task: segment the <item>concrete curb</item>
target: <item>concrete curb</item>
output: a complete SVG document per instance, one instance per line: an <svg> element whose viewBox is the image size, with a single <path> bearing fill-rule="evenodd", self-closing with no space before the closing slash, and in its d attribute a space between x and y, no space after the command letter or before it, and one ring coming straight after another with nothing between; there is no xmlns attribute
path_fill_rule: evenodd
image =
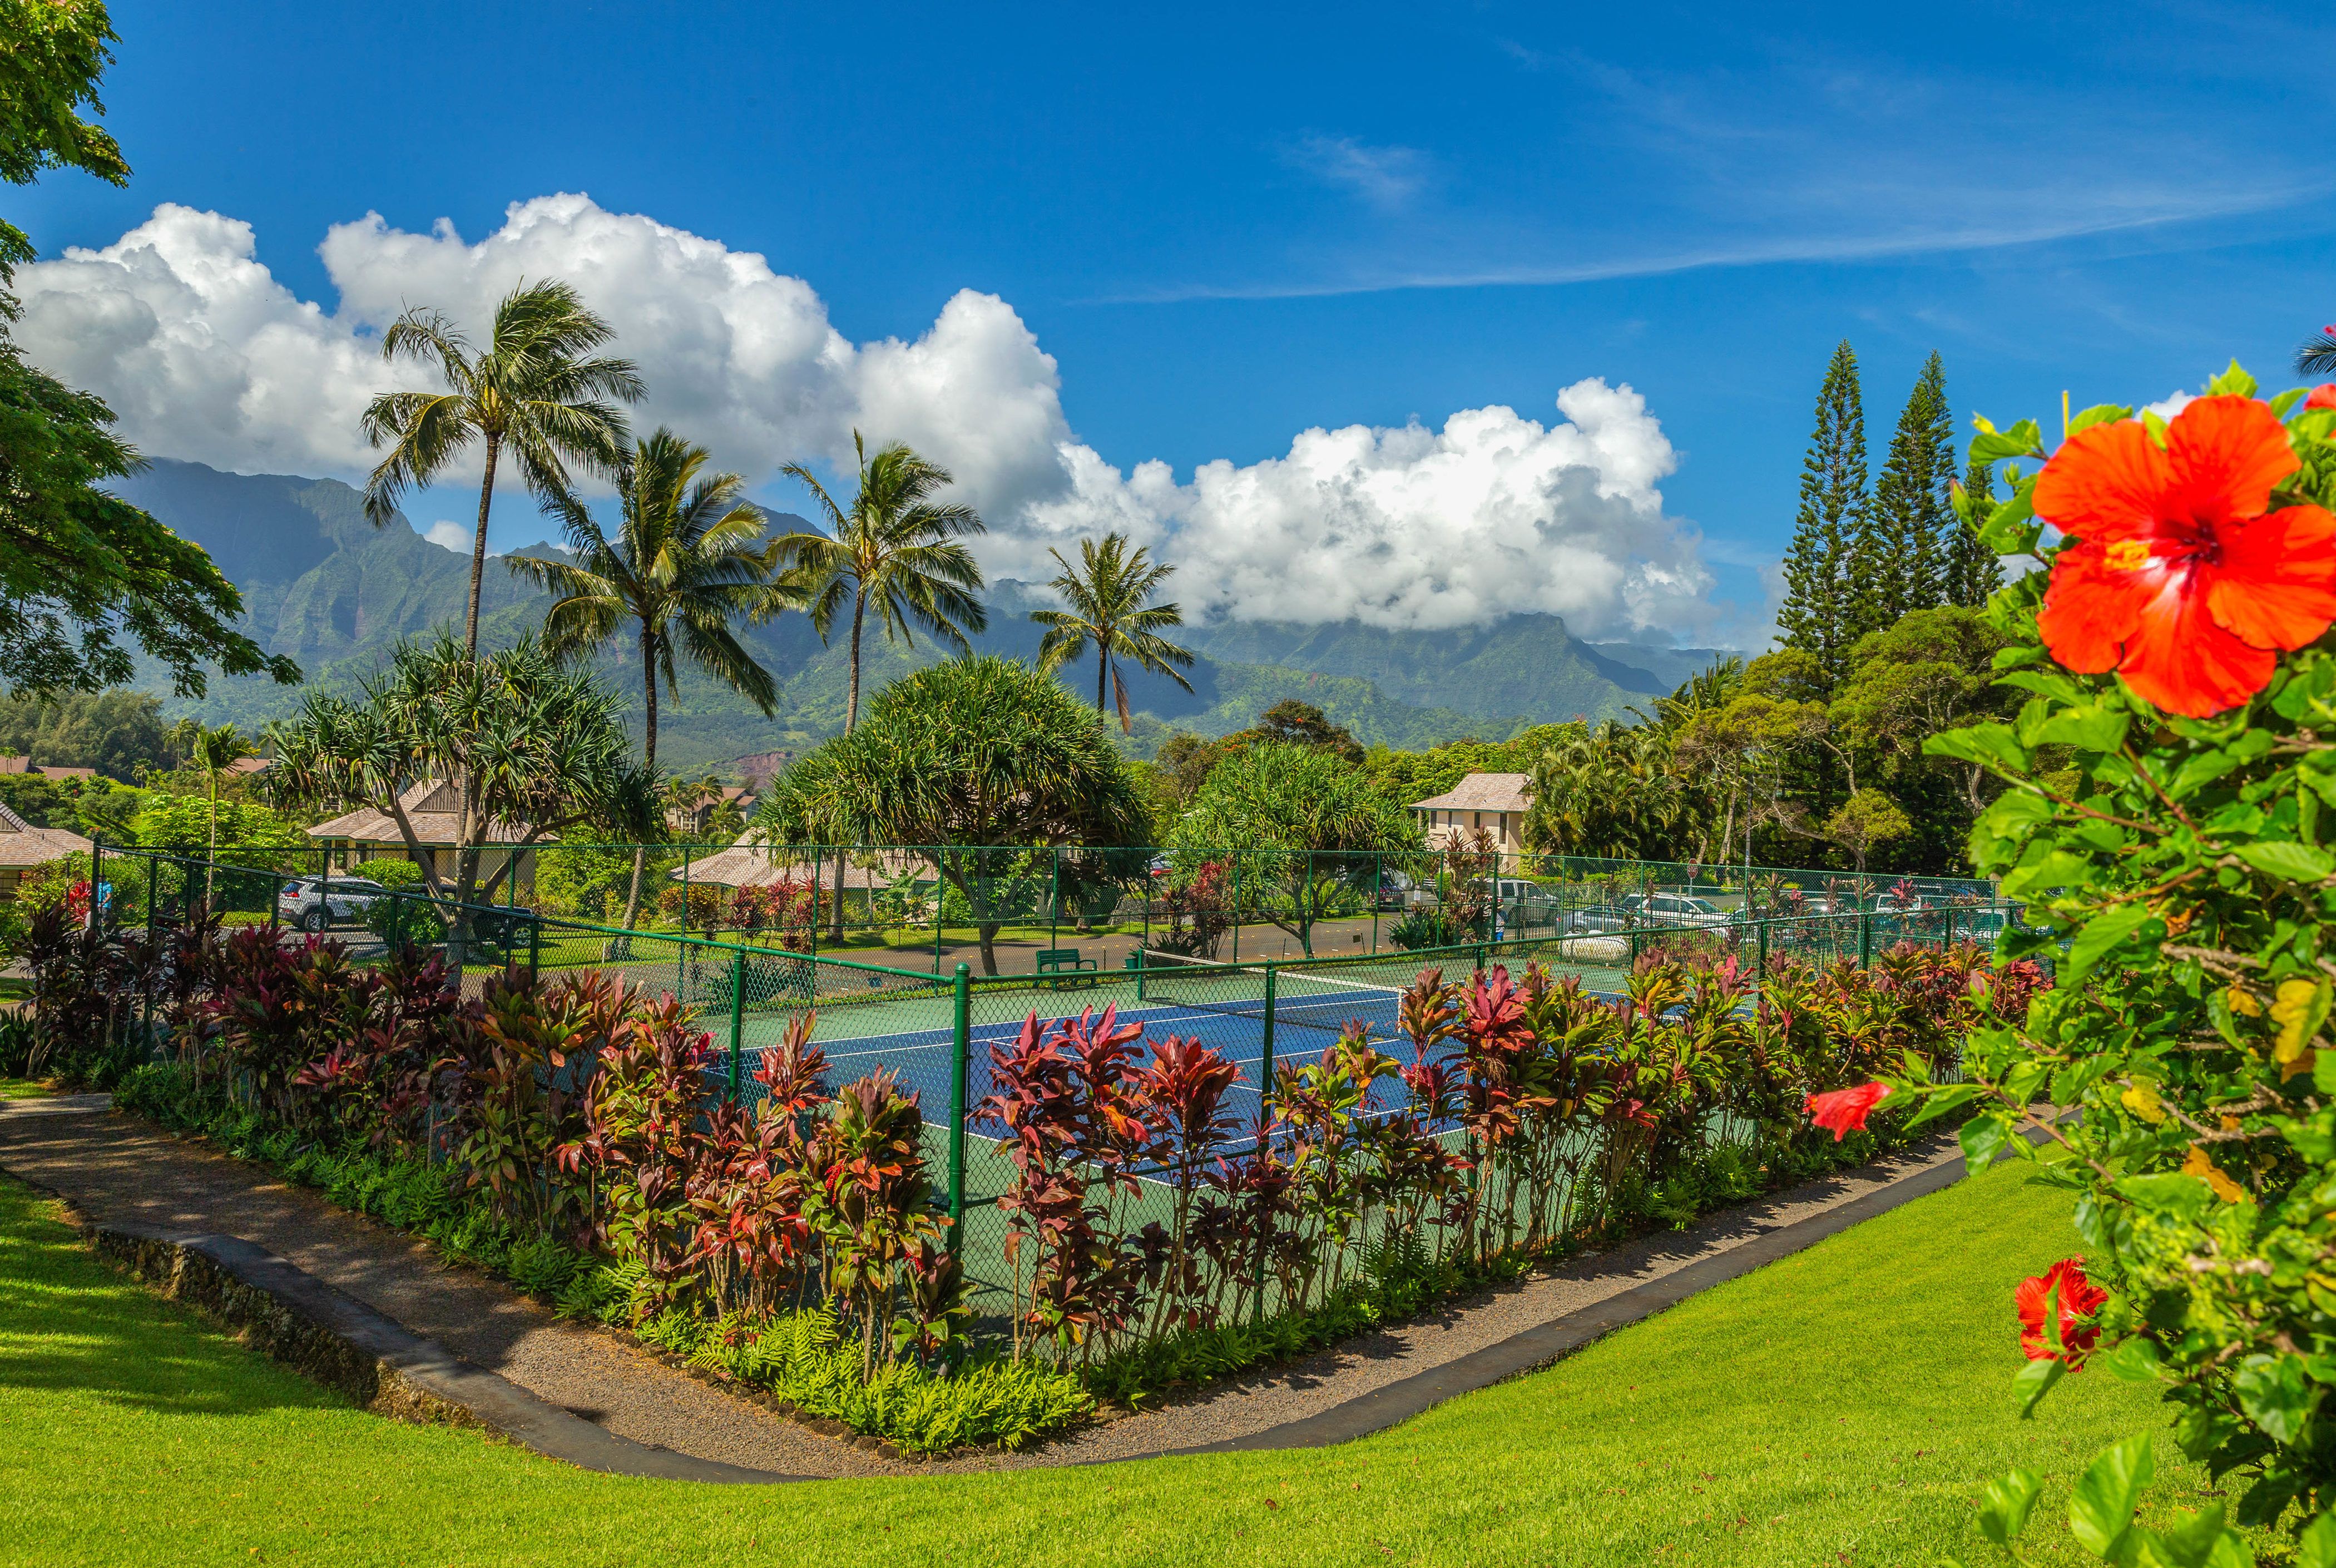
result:
<svg viewBox="0 0 2336 1568"><path fill-rule="evenodd" d="M472 1365L247 1240L215 1234L163 1235L84 1224L83 1232L96 1251L170 1299L196 1304L237 1329L244 1341L375 1412L402 1419L481 1427L551 1458L606 1474L717 1483L764 1483L809 1480L686 1456L612 1434L492 1372Z"/></svg>

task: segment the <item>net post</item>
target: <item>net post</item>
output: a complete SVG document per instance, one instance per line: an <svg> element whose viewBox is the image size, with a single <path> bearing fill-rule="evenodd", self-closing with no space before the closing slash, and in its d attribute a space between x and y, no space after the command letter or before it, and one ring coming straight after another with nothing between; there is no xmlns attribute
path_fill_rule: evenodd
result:
<svg viewBox="0 0 2336 1568"><path fill-rule="evenodd" d="M1268 1137L1269 1108L1272 1082L1277 988L1277 966L1270 959L1265 964L1264 1004L1261 1023L1261 1047L1260 1089L1259 1138ZM1253 1323L1261 1325L1265 1315L1265 1240L1261 1233L1255 1242L1253 1263Z"/></svg>
<svg viewBox="0 0 2336 1568"><path fill-rule="evenodd" d="M949 1207L951 1249L962 1254L965 1200L966 1125L970 1046L969 1034L969 965L960 961L956 967L952 982L952 1049L949 1122Z"/></svg>
<svg viewBox="0 0 2336 1568"><path fill-rule="evenodd" d="M741 1098L743 1077L743 1022L746 955L743 945L735 951L731 976L730 1035L728 1069L728 1091L730 1102L735 1105Z"/></svg>

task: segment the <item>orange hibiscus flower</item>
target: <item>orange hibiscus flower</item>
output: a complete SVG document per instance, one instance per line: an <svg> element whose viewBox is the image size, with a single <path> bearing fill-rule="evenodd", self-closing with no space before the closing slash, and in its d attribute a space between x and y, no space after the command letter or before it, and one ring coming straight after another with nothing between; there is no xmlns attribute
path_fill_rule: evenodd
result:
<svg viewBox="0 0 2336 1568"><path fill-rule="evenodd" d="M2167 712L2201 718L2243 703L2269 682L2278 652L2307 646L2336 621L2336 519L2314 504L2269 510L2271 491L2300 466L2279 419L2259 400L2222 395L2195 399L2169 424L2162 448L2136 420L2097 425L2070 438L2044 467L2032 495L2035 512L2073 540L2056 558L2039 626L2047 646L2063 666L2082 673L2118 672L2136 693Z"/></svg>
<svg viewBox="0 0 2336 1568"><path fill-rule="evenodd" d="M2015 1308L2021 1325L2020 1347L2030 1360L2063 1359L2073 1371L2098 1342L2099 1329L2087 1322L2108 1300L2107 1292L2089 1281L2083 1270L2082 1257L2056 1261L2043 1275L2024 1279L2015 1290ZM2059 1349L2056 1351L2046 1336L2048 1303L2056 1292Z"/></svg>

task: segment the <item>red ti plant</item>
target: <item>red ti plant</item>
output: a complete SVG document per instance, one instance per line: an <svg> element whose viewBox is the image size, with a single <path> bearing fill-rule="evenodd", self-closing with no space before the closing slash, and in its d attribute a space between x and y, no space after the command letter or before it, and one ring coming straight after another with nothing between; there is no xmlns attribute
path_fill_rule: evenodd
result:
<svg viewBox="0 0 2336 1568"><path fill-rule="evenodd" d="M718 1299L758 1315L771 1311L788 1284L809 1284L803 1265L814 1239L803 1208L808 1173L808 1132L829 1098L823 1083L827 1058L809 1039L815 1015L807 1012L791 1019L780 1047L764 1050L754 1079L766 1093L751 1115L727 1104L709 1111L704 1150L690 1184L692 1206L698 1216L692 1256L708 1266Z"/></svg>
<svg viewBox="0 0 2336 1568"><path fill-rule="evenodd" d="M1203 1322L1203 1282L1191 1232L1192 1212L1203 1174L1216 1149L1236 1125L1223 1105L1226 1095L1241 1076L1236 1065L1195 1039L1169 1037L1157 1044L1141 1078L1139 1095L1153 1122L1161 1128L1164 1148L1161 1157L1174 1196L1169 1251L1163 1266L1151 1329L1156 1336L1174 1318L1190 1329Z"/></svg>
<svg viewBox="0 0 2336 1568"><path fill-rule="evenodd" d="M614 1253L645 1262L657 1284L658 1299L687 1287L687 1260L695 1232L687 1188L696 1164L692 1145L711 1045L684 1006L667 994L651 1001L618 980L594 978L591 1032L607 1031L598 1048L599 1066L586 1086L580 1135L560 1149L560 1168L589 1173L594 1182L594 1226ZM644 1304L662 1308L662 1298Z"/></svg>
<svg viewBox="0 0 2336 1568"><path fill-rule="evenodd" d="M472 1185L488 1188L498 1209L520 1225L541 1233L571 1204L575 1196L559 1179L558 1148L575 1131L576 1096L560 1083L572 1041L587 1020L573 986L543 983L533 972L516 966L488 980L482 998L459 1011L449 1032L450 1051L437 1065L453 1098L458 1157Z"/></svg>
<svg viewBox="0 0 2336 1568"><path fill-rule="evenodd" d="M872 1366L880 1329L890 1325L897 1272L908 1269L920 1242L937 1241L940 1223L931 1212L922 1144L923 1122L916 1094L901 1095L893 1074L877 1071L841 1089L809 1142L809 1184L804 1194L803 1215L822 1243L828 1290L860 1316L863 1372ZM961 1292L962 1271L954 1276Z"/></svg>

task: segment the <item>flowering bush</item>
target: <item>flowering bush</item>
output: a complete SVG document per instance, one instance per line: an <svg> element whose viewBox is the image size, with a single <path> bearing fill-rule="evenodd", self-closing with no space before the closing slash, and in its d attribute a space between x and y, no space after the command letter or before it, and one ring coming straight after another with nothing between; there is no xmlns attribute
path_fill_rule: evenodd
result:
<svg viewBox="0 0 2336 1568"><path fill-rule="evenodd" d="M2336 1428L2327 1395L2336 1367L2336 1044L2327 1037L2336 954L2324 935L2336 907L2336 855L2323 807L2336 804L2336 658L2325 636L2336 610L2336 409L2299 407L2300 391L2264 403L2235 365L2170 420L2109 406L2076 414L2049 458L2033 422L1979 434L1975 460L2046 460L1976 523L1996 549L2048 565L1998 593L1990 612L2011 644L1996 660L2001 682L2029 694L2015 719L1936 736L1929 749L1988 768L2005 788L1973 829L1971 855L2041 930L2007 932L2003 958L2056 952L2059 985L2043 992L1999 979L1964 1058L1965 1083L1943 1084L1921 1058L1903 1058L1877 1078L1915 1123L1952 1109L1971 1113L1961 1136L1974 1169L2006 1151L2034 1160L2076 1189L2084 1251L2020 1290L2025 1408L2079 1364L2162 1385L2177 1411L2175 1438L2236 1501L2160 1533L2132 1521L2147 1466L2146 1437L2110 1451L2078 1486L2071 1530L2097 1556L2180 1563L2248 1560L2232 1524L2290 1533L2297 1562L2336 1563ZM2020 1472L1991 1487L1981 1521L1990 1540L2008 1544L2034 1506L2035 1477Z"/></svg>

